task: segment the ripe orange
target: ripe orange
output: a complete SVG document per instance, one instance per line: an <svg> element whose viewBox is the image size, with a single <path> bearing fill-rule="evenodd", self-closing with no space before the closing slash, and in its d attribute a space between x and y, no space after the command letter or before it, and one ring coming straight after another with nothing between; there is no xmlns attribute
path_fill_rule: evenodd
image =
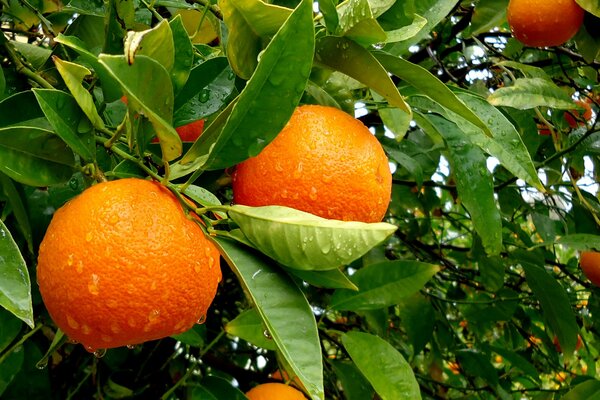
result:
<svg viewBox="0 0 600 400"><path fill-rule="evenodd" d="M249 159L238 165L233 175L233 191L235 203L251 206L278 205L290 207L330 219L378 222L384 218L391 196L391 174L387 158L380 143L360 121L336 108L314 105L306 105L297 108L288 123L273 141L257 156Z"/></svg>
<svg viewBox="0 0 600 400"><path fill-rule="evenodd" d="M581 100L574 101L578 106L584 110L583 113L580 110L576 109L564 113L564 117L568 124L572 128L576 128L585 125L585 121L589 121L592 117L592 111L591 106L588 102Z"/></svg>
<svg viewBox="0 0 600 400"><path fill-rule="evenodd" d="M204 120L200 119L185 125L180 126L175 129L179 136L182 142L193 142L200 137L203 131L204 125ZM159 141L157 137L154 137L151 141L152 143L156 143Z"/></svg>
<svg viewBox="0 0 600 400"><path fill-rule="evenodd" d="M218 250L205 236L201 228L184 213L178 199L167 189L158 183L140 179L131 178L102 183L92 186L57 210L40 245L37 274L41 295L50 315L57 325L71 339L81 343L90 351L127 345L132 345L186 331L204 317L215 295L221 276Z"/></svg>
<svg viewBox="0 0 600 400"><path fill-rule="evenodd" d="M582 270L585 276L595 285L600 287L600 252L592 251L583 251L580 256L579 262Z"/></svg>
<svg viewBox="0 0 600 400"><path fill-rule="evenodd" d="M573 0L510 0L507 10L507 19L514 37L525 45L536 47L557 46L562 45L576 34L583 22L584 10Z"/></svg>
<svg viewBox="0 0 600 400"><path fill-rule="evenodd" d="M256 386L246 393L247 398L250 400L306 400L306 397L298 390L290 386L280 383L264 383Z"/></svg>

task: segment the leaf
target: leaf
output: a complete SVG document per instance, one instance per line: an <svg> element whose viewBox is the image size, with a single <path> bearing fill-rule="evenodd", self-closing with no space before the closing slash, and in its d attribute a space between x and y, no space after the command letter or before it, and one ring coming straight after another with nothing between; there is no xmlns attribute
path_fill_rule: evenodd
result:
<svg viewBox="0 0 600 400"><path fill-rule="evenodd" d="M508 4L508 0L480 0L476 5L473 11L471 26L471 36L475 36L481 33L488 32L494 28L499 26L506 17L506 9Z"/></svg>
<svg viewBox="0 0 600 400"><path fill-rule="evenodd" d="M535 297L540 303L544 317L547 321L552 331L557 337L566 358L572 355L575 350L579 329L573 311L570 306L569 298L564 288L543 268L525 261L519 260L525 272L527 282Z"/></svg>
<svg viewBox="0 0 600 400"><path fill-rule="evenodd" d="M359 288L359 292L343 289L335 290L330 303L331 308L339 310L350 310L354 311L378 309L401 303L406 298L421 290L434 274L440 270L439 266L416 261L400 260L377 263L360 269L349 278Z"/></svg>
<svg viewBox="0 0 600 400"><path fill-rule="evenodd" d="M104 123L97 111L91 94L82 86L82 81L86 76L91 75L91 71L81 65L61 60L57 57L53 55L53 60L58 70L66 84L69 90L81 108L95 128L100 129L104 129Z"/></svg>
<svg viewBox="0 0 600 400"><path fill-rule="evenodd" d="M481 354L478 350L472 349L465 349L456 351L456 356L462 370L469 375L476 377L480 377L493 388L497 387L499 383L499 378L495 368L491 363L488 356Z"/></svg>
<svg viewBox="0 0 600 400"><path fill-rule="evenodd" d="M427 19L415 13L413 22L409 25L390 31L386 32L387 37L385 41L387 43L391 43L396 42L405 41L414 37L427 25Z"/></svg>
<svg viewBox="0 0 600 400"><path fill-rule="evenodd" d="M6 310L0 308L0 353L1 355L4 351L13 341L18 335L21 330L22 322L12 314Z"/></svg>
<svg viewBox="0 0 600 400"><path fill-rule="evenodd" d="M0 194L4 193L4 197L0 196L2 198L6 200L16 220L20 230L27 243L30 254L34 254L33 245L33 237L31 225L27 209L26 209L24 196L21 195L13 181L7 176L0 171Z"/></svg>
<svg viewBox="0 0 600 400"><path fill-rule="evenodd" d="M231 400L247 400L247 398L239 389L235 387L228 381L222 378L215 376L206 376L200 380L199 385L191 390L191 400L220 400L224 399Z"/></svg>
<svg viewBox="0 0 600 400"><path fill-rule="evenodd" d="M173 36L170 25L165 18L153 28L141 31L128 31L124 45L124 52L129 65L134 64L137 55L144 55L154 60L163 67L170 73L171 73L174 64L175 52Z"/></svg>
<svg viewBox="0 0 600 400"><path fill-rule="evenodd" d="M336 376L339 380L343 390L345 400L356 400L373 399L374 391L370 384L353 363L344 361L330 361Z"/></svg>
<svg viewBox="0 0 600 400"><path fill-rule="evenodd" d="M342 343L357 367L372 385L382 400L412 399L416 400L421 399L420 389L410 365L394 347L384 340L376 336L367 333L351 331L342 336Z"/></svg>
<svg viewBox="0 0 600 400"><path fill-rule="evenodd" d="M229 216L240 228L249 241L260 251L288 267L303 270L327 270L348 264L364 255L371 249L382 242L396 230L396 226L385 223L367 223L352 221L330 220L287 207L276 206L251 207L240 205L235 205L228 208Z"/></svg>
<svg viewBox="0 0 600 400"><path fill-rule="evenodd" d="M448 156L455 179L460 200L469 213L475 229L482 240L486 252L490 255L498 255L502 249L502 224L499 210L494 199L494 189L492 176L487 167L487 160L482 151L468 140L457 125L435 115L428 115L429 119L445 137L448 148Z"/></svg>
<svg viewBox="0 0 600 400"><path fill-rule="evenodd" d="M535 366L530 363L527 359L515 352L507 349L493 346L489 346L489 349L503 357L504 360L509 362L513 368L516 368L525 373L528 377L537 382L541 382L540 375Z"/></svg>
<svg viewBox="0 0 600 400"><path fill-rule="evenodd" d="M600 236L598 235L586 234L583 233L579 234L573 234L567 235L557 238L557 240L552 242L558 244L578 250L600 250Z"/></svg>
<svg viewBox="0 0 600 400"><path fill-rule="evenodd" d="M172 126L173 100L173 90L170 77L166 69L149 57L141 55L136 57L136 61L133 65L129 65L124 56L115 56L102 54L99 59L101 64L104 65L113 78L117 80L127 97L129 106L143 114L151 123L158 137L164 160L171 161L182 154L182 144L178 134ZM144 77L152 77L150 82Z"/></svg>
<svg viewBox="0 0 600 400"><path fill-rule="evenodd" d="M36 71L42 69L42 68L52 54L51 50L42 46L26 43L16 40L14 41L10 41L11 45L19 52Z"/></svg>
<svg viewBox="0 0 600 400"><path fill-rule="evenodd" d="M186 331L179 334L173 335L171 337L187 345L200 348L204 347L206 343L206 326L202 325L195 324L193 327Z"/></svg>
<svg viewBox="0 0 600 400"><path fill-rule="evenodd" d="M347 38L330 36L319 38L316 45L315 61L324 66L343 73L355 79L371 88L386 99L391 106L399 108L409 114L413 113L406 103L386 71L373 55L368 51L353 41Z"/></svg>
<svg viewBox="0 0 600 400"><path fill-rule="evenodd" d="M95 157L95 142L91 134L84 136L76 129L80 126L83 115L77 103L73 97L66 93L58 90L46 89L35 89L34 87L33 91L40 106L47 118L57 134L65 143L85 160L89 162L94 161Z"/></svg>
<svg viewBox="0 0 600 400"><path fill-rule="evenodd" d="M409 341L412 346L412 354L415 355L420 353L431 339L433 334L435 319L435 311L429 299L417 292L411 296L404 299L399 306L399 315L401 319L401 326L406 331Z"/></svg>
<svg viewBox="0 0 600 400"><path fill-rule="evenodd" d="M539 78L519 78L514 81L512 86L504 87L495 90L488 98L488 102L495 106L507 106L523 110L541 106L559 109L570 109L574 108L573 102L568 93L560 88L550 80Z"/></svg>
<svg viewBox="0 0 600 400"><path fill-rule="evenodd" d="M595 399L600 397L600 381L594 379L590 379L586 381L575 386L560 399L565 400L572 400L591 399Z"/></svg>
<svg viewBox="0 0 600 400"><path fill-rule="evenodd" d="M23 366L24 360L24 352L23 347L19 347L6 357L0 365L0 397L2 395L17 375Z"/></svg>
<svg viewBox="0 0 600 400"><path fill-rule="evenodd" d="M229 265L237 276L246 294L261 317L279 352L286 361L294 375L298 377L313 399L324 399L322 359L320 344L316 323L310 306L302 292L286 275L270 266L269 261L258 253L226 239L215 237L215 241Z"/></svg>
<svg viewBox="0 0 600 400"><path fill-rule="evenodd" d="M26 264L10 232L0 219L0 305L9 311L32 328L34 327L33 312L31 294L31 284Z"/></svg>
<svg viewBox="0 0 600 400"><path fill-rule="evenodd" d="M233 107L225 124L216 139L213 135L208 135L210 128L198 139L180 162L182 166L208 154L204 169L219 169L231 166L259 153L278 134L288 121L299 102L308 80L312 63L314 44L314 28L312 20L312 4L307 0L303 0L290 16L263 52L261 59L252 77L247 83Z"/></svg>
<svg viewBox="0 0 600 400"><path fill-rule="evenodd" d="M335 35L341 36L345 36L366 47L379 42L386 41L386 34L378 23L373 14L368 0L349 0L348 2L344 2L343 6L338 7L339 21L339 25Z"/></svg>
<svg viewBox="0 0 600 400"><path fill-rule="evenodd" d="M440 80L424 68L398 57L393 56L382 52L376 52L375 56L389 72L397 76L436 102L454 112L481 129L488 136L492 135L487 125L468 107Z"/></svg>
<svg viewBox="0 0 600 400"><path fill-rule="evenodd" d="M273 35L284 23L291 13L290 9L266 3L259 0L219 0L219 6L223 13L223 19L229 30L229 37L227 43L227 53L231 66L238 76L244 79L249 79L256 68L258 55L261 50L261 38Z"/></svg>
<svg viewBox="0 0 600 400"><path fill-rule="evenodd" d="M33 121L43 121L48 129L52 129L45 119L44 114L40 108L32 91L28 90L14 94L0 101L0 127L6 127L12 125L16 125L39 126Z"/></svg>
<svg viewBox="0 0 600 400"><path fill-rule="evenodd" d="M0 128L0 170L16 181L28 185L41 187L59 183L66 182L73 174L74 157L72 152L58 136L44 129L22 126Z"/></svg>
<svg viewBox="0 0 600 400"><path fill-rule="evenodd" d="M192 44L182 21L182 17L178 15L169 22L171 30L174 48L178 50L174 52L173 68L170 73L174 89L174 93L177 93L183 88L187 81L194 61L194 53Z"/></svg>
<svg viewBox="0 0 600 400"><path fill-rule="evenodd" d="M575 0L577 4L583 8L583 9L599 18L600 18L600 5L597 0Z"/></svg>
<svg viewBox="0 0 600 400"><path fill-rule="evenodd" d="M336 289L347 289L357 291L358 287L339 269L334 269L319 271L293 269L289 268L287 271L302 280L314 286L318 287Z"/></svg>
<svg viewBox="0 0 600 400"><path fill-rule="evenodd" d="M225 330L228 334L239 337L256 346L269 350L276 350L277 347L273 341L265 336L265 328L262 321L261 316L257 313L255 309L248 309L239 314L236 318L229 322L225 326Z"/></svg>

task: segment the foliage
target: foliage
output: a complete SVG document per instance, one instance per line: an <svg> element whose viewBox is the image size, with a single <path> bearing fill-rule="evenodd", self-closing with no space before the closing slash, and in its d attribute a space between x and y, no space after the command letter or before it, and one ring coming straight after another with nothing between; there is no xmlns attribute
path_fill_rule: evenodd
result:
<svg viewBox="0 0 600 400"><path fill-rule="evenodd" d="M358 0L317 2L290 0L220 0L92 1L8 0L2 2L0 93L0 385L1 398L244 398L243 393L281 368L314 399L483 398L591 398L599 389L598 375L600 291L587 280L578 267L578 250L600 249L600 204L598 197L600 82L600 9L595 1L577 0L586 11L583 28L564 47L527 48L512 38L504 16L508 0ZM95 182L134 176L153 178L191 199L228 265L223 268L224 279L205 323L172 338L90 354L57 331L42 303L35 280L37 250L54 210ZM359 116L386 148L394 173L393 197L384 223L366 225L326 221L288 209L231 207L231 168L264 148L276 136L300 102L332 105ZM174 128L204 118L207 128L194 144L182 143ZM594 113L589 120L569 125L564 112L579 116L576 100L588 101ZM576 351L579 334L585 345Z"/></svg>

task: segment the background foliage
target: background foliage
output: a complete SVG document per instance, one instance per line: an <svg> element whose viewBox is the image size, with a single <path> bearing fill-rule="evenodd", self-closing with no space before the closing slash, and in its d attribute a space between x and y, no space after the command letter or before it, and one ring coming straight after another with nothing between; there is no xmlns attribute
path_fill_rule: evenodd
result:
<svg viewBox="0 0 600 400"><path fill-rule="evenodd" d="M244 399L243 392L282 369L314 399L484 398L499 399L592 398L598 391L599 327L593 316L600 311L599 294L578 268L578 250L600 248L600 204L597 198L600 139L598 128L599 95L600 7L597 2L578 0L587 12L583 28L568 45L545 49L527 48L511 38L505 19L506 0L349 0L345 2L281 0L269 4L254 0L134 0L5 0L1 3L0 140L0 390L1 398L136 398ZM44 308L35 283L36 251L54 210L97 180L150 175L191 196L201 209L227 218L211 227L225 259L223 282L205 323L181 335L137 346L90 353L58 332ZM284 222L279 212L222 206L231 202L230 167L257 153L280 131L299 102L331 105L359 115L386 147L394 173L393 197L386 220L390 225L354 226L301 219L302 229ZM206 118L208 128L193 145L180 141L173 127ZM563 115L577 109L574 100L586 100L594 110L590 120L570 125ZM297 241L283 244L269 239L270 228L291 234ZM334 250L349 242L362 245L348 260ZM372 242L361 243L367 228ZM156 134L161 144L149 142Z"/></svg>

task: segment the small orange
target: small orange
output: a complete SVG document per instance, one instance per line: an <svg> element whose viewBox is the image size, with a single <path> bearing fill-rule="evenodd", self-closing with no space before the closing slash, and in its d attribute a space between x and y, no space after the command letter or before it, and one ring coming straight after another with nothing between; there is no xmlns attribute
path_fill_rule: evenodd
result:
<svg viewBox="0 0 600 400"><path fill-rule="evenodd" d="M571 39L578 31L583 22L584 10L573 0L510 0L507 10L507 19L512 32L515 38L526 45L534 47L559 46Z"/></svg>
<svg viewBox="0 0 600 400"><path fill-rule="evenodd" d="M160 183L132 178L97 184L89 188L56 211L39 248L37 276L41 294L50 315L59 328L71 339L81 343L90 351L136 344L183 332L203 318L215 295L221 276L218 251L194 220L185 214L178 199Z"/></svg>
<svg viewBox="0 0 600 400"><path fill-rule="evenodd" d="M233 194L235 203L251 206L277 205L290 207L330 219L378 222L384 218L390 200L392 179L388 160L380 143L360 121L336 108L316 105L306 105L297 108L288 123L275 139L256 156L238 165L233 175Z"/></svg>
<svg viewBox="0 0 600 400"><path fill-rule="evenodd" d="M579 108L583 109L583 113L578 109L571 110L564 113L564 117L568 124L571 128L575 128L585 125L585 121L589 121L592 117L592 111L591 106L588 102L581 100L575 101Z"/></svg>
<svg viewBox="0 0 600 400"><path fill-rule="evenodd" d="M204 125L204 120L200 119L184 125L180 126L175 129L179 136L182 142L193 142L200 137L203 131ZM150 142L155 143L159 142L159 138L155 137Z"/></svg>
<svg viewBox="0 0 600 400"><path fill-rule="evenodd" d="M256 386L246 393L247 398L250 400L306 400L306 397L298 390L290 386L280 383L265 383Z"/></svg>
<svg viewBox="0 0 600 400"><path fill-rule="evenodd" d="M580 256L579 262L582 270L585 276L596 286L600 287L600 252L592 251L583 251Z"/></svg>

